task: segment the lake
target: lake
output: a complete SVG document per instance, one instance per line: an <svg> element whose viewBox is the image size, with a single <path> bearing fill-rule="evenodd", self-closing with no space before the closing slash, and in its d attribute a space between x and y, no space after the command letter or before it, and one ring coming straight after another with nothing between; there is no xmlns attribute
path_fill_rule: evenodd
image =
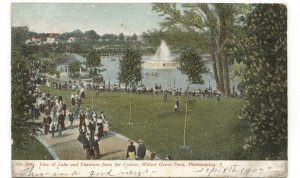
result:
<svg viewBox="0 0 300 178"><path fill-rule="evenodd" d="M150 85L152 88L156 84L161 85L163 89L166 89L168 86L185 89L186 89L188 85L190 89L204 89L209 87L216 88L216 83L212 72L212 65L208 63L208 67L210 71L208 74L203 74L203 78L205 83L201 85L197 84L192 84L188 82L188 77L179 70L175 68L173 69L149 69L143 68L142 72L143 78L139 85L143 84L147 86ZM110 84L119 84L118 80L119 64L119 60L122 56L103 56L101 62L106 70L106 71L102 73L106 82L106 83L110 82ZM143 56L142 60L145 61L150 60L152 56Z"/></svg>

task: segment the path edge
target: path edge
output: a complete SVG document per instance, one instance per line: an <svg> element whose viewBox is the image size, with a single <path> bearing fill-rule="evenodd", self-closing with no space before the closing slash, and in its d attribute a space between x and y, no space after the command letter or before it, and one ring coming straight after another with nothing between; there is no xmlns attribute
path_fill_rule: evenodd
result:
<svg viewBox="0 0 300 178"><path fill-rule="evenodd" d="M127 141L129 140L133 140L131 139L130 139L127 137L118 133L112 131L108 131L109 134L115 135L120 138ZM146 149L146 155L149 157L151 157L152 152L150 150ZM137 142L133 141L135 147L137 148L139 144ZM157 156L156 154L156 158L159 159L161 159Z"/></svg>
<svg viewBox="0 0 300 178"><path fill-rule="evenodd" d="M50 154L54 160L59 160L59 156L57 154L50 146L51 145L49 145L45 142L44 141L41 137L37 136L34 137L47 149L47 150Z"/></svg>

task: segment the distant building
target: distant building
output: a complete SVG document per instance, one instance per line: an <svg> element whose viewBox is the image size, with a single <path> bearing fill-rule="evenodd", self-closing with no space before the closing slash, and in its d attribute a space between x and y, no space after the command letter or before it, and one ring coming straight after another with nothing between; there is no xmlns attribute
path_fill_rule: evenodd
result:
<svg viewBox="0 0 300 178"><path fill-rule="evenodd" d="M25 44L33 44L40 45L41 43L41 38L38 36L33 36L32 38L25 40Z"/></svg>
<svg viewBox="0 0 300 178"><path fill-rule="evenodd" d="M76 37L71 37L68 39L68 43L72 43L78 40Z"/></svg>
<svg viewBox="0 0 300 178"><path fill-rule="evenodd" d="M55 38L48 37L47 36L46 43L51 44L53 44L57 42L55 39Z"/></svg>
<svg viewBox="0 0 300 178"><path fill-rule="evenodd" d="M56 39L56 37L59 35L56 33L49 33L47 34L46 43L51 44L55 44L53 43L57 44L58 42Z"/></svg>

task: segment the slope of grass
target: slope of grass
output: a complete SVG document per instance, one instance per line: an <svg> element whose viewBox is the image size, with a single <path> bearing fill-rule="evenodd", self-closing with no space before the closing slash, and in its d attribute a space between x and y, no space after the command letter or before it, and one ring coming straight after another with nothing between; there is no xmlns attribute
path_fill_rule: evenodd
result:
<svg viewBox="0 0 300 178"><path fill-rule="evenodd" d="M130 97L129 93L107 92L100 93L100 97L96 98L93 92L86 92L86 97L83 101L81 109L85 109L86 105L90 105L94 104L97 112L105 111L105 114L110 124L110 129L135 140L143 139L148 149L157 152L159 157L165 158L168 153L176 159L193 160L215 160L256 159L255 154L251 155L244 155L242 147L245 138L249 133L245 123L238 118L243 100L239 99L227 98L222 99L220 104L215 98L206 98L196 97L195 108L188 113L186 133L186 144L192 148L184 151L178 147L183 145L184 105L182 98L178 97L180 101L180 112L175 113L173 109L175 102L175 97L169 95L167 103L162 101L162 96L133 94L132 97L132 117L131 121L133 124L127 124L129 120ZM62 95L70 107L70 102L71 90L57 90L45 87L41 87L42 91L50 92L51 95Z"/></svg>
<svg viewBox="0 0 300 178"><path fill-rule="evenodd" d="M52 157L47 150L38 140L33 137L30 137L27 145L25 145L23 149L12 147L12 160L50 160L54 159Z"/></svg>

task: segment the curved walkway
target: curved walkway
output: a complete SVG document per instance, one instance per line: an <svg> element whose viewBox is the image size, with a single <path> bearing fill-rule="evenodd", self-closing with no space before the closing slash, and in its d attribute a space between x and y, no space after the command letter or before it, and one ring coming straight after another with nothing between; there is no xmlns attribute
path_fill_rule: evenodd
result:
<svg viewBox="0 0 300 178"><path fill-rule="evenodd" d="M47 149L54 159L67 160L86 160L86 153L81 142L78 141L77 138L79 134L78 125L79 120L76 120L72 128L68 128L70 122L66 121L67 129L63 131L62 136L58 136L58 134L56 131L54 138L52 138L51 134L46 135L40 134L37 138ZM102 138L99 142L100 150L100 160L125 160L128 144L129 146L128 138L124 136L111 131L109 131L107 135ZM146 153L145 159L150 159L151 152L148 149ZM138 143L134 142L137 149Z"/></svg>

